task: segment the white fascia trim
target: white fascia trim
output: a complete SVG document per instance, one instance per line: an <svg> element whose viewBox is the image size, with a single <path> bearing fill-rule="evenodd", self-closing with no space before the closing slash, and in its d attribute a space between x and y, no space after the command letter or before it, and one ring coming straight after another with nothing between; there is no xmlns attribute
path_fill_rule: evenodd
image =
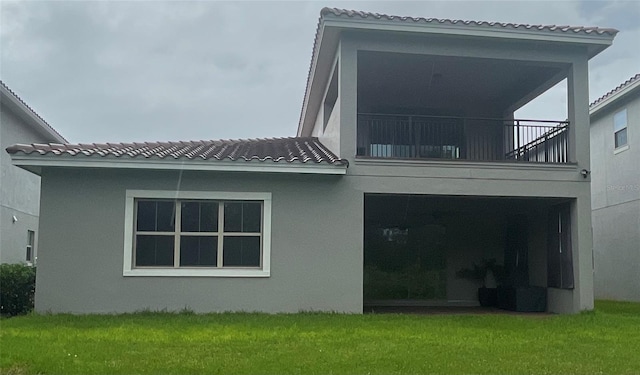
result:
<svg viewBox="0 0 640 375"><path fill-rule="evenodd" d="M592 33L593 34L577 34L572 31L561 34L545 30L534 30L522 28L515 29L509 28L499 28L488 26L446 25L440 24L434 25L424 22L420 22L386 21L382 21L371 19L351 19L347 21L336 19L325 19L325 27L332 27L350 29L364 29L386 31L393 31L447 35L469 36L474 37L489 37L494 38L573 43L602 45L606 46L611 45L614 37L609 35Z"/></svg>
<svg viewBox="0 0 640 375"><path fill-rule="evenodd" d="M218 192L194 191L146 190L126 190L125 207L124 233L123 276L172 277L270 277L271 238L272 200L272 194L267 192ZM132 263L133 259L133 236L134 202L134 198L181 199L235 200L259 200L263 202L262 263L262 268L158 268L134 268Z"/></svg>
<svg viewBox="0 0 640 375"><path fill-rule="evenodd" d="M36 155L38 156L20 155L11 155L13 165L21 167L35 166L40 167L98 168L128 169L167 170L179 170L237 172L293 173L308 174L321 174L342 175L346 174L347 165L311 164L265 161L243 161L239 160L234 162L197 160L182 160L148 159L142 160L128 159L120 159L101 157L74 156L70 157L50 156Z"/></svg>
<svg viewBox="0 0 640 375"><path fill-rule="evenodd" d="M591 107L589 112L590 116L592 116L609 105L615 102L628 94L637 88L640 88L640 79L635 82L623 88L609 97L602 101Z"/></svg>

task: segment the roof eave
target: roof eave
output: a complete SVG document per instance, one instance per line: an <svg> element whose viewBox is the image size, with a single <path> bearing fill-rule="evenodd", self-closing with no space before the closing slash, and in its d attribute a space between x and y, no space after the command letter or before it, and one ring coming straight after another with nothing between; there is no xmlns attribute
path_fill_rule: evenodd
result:
<svg viewBox="0 0 640 375"><path fill-rule="evenodd" d="M274 173L312 174L335 175L345 175L348 165L344 163L315 163L260 161L256 160L248 161L243 160L229 161L215 161L184 159L166 159L156 158L138 159L134 158L124 159L112 157L70 156L11 153L12 164L41 176L42 168L93 168L122 169L155 170L204 171L229 172Z"/></svg>
<svg viewBox="0 0 640 375"><path fill-rule="evenodd" d="M636 80L635 82L624 87L623 88L597 103L591 106L589 112L591 117L599 113L607 107L615 103L631 94L636 91L640 94L640 80Z"/></svg>

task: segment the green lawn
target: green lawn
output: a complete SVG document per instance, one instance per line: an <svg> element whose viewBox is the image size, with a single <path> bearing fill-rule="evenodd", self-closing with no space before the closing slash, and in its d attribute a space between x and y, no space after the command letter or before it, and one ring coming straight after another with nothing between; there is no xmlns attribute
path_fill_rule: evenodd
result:
<svg viewBox="0 0 640 375"><path fill-rule="evenodd" d="M233 374L521 374L640 374L640 303L597 302L596 311L572 316L448 315L352 315L310 313L287 315L245 314L211 314L205 315L149 313L107 316L33 315L0 320L0 374L179 374L202 373Z"/></svg>

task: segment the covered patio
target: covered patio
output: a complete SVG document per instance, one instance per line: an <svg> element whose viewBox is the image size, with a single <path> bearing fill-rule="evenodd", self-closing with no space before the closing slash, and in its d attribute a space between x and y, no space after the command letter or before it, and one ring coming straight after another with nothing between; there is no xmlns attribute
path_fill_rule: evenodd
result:
<svg viewBox="0 0 640 375"><path fill-rule="evenodd" d="M409 311L432 311L455 308L468 309L480 306L479 287L496 288L502 294L500 306L513 310L546 310L546 287L572 288L573 270L570 237L569 208L572 200L563 198L533 198L417 195L413 194L365 194L363 301L365 311L384 311L397 309ZM516 304L518 299L528 298L533 292L538 301L531 307ZM488 262L493 264L491 271L468 277L471 270L484 267Z"/></svg>

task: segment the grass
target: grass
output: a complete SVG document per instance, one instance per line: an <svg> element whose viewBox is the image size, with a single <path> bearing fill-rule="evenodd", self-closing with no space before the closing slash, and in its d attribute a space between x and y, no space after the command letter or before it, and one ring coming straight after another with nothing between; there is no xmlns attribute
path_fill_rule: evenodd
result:
<svg viewBox="0 0 640 375"><path fill-rule="evenodd" d="M351 315L308 313L285 315L247 314L243 313L198 315L192 314L143 313L119 315L32 315L0 320L0 373L7 374L328 374L634 374L640 373L640 303L599 301L595 311L569 316L453 315Z"/></svg>

